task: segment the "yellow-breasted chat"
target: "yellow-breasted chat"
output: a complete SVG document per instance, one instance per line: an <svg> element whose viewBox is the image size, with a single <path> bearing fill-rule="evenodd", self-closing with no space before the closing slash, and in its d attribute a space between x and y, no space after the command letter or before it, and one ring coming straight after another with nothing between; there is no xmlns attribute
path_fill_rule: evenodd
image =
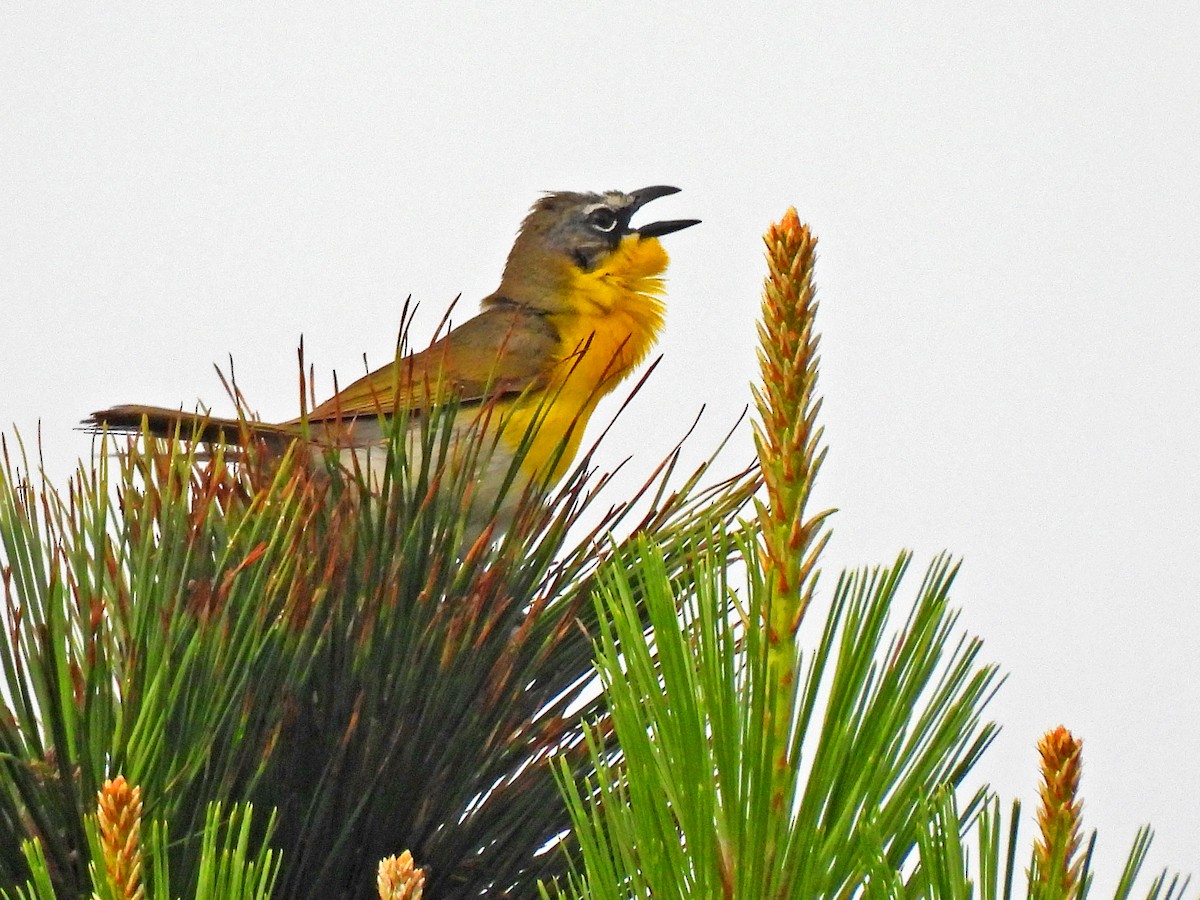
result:
<svg viewBox="0 0 1200 900"><path fill-rule="evenodd" d="M475 511L505 522L525 486L534 480L549 486L566 473L578 450L586 424L600 399L614 389L649 354L664 323L663 279L668 258L658 238L698 223L695 219L661 221L635 227L630 219L647 202L679 191L675 187L653 186L630 192L551 192L538 200L522 223L497 290L483 299L481 312L419 352L400 357L344 388L303 416L283 423L244 422L143 405L121 405L93 413L84 424L97 430L135 432L144 428L153 435L235 445L259 438L277 446L307 438L316 450L335 446L344 462L378 479L386 452L385 419L402 412L414 418L423 410L452 401L459 407L455 426L484 431L491 440L474 456ZM518 477L498 509L492 503L520 453Z"/></svg>

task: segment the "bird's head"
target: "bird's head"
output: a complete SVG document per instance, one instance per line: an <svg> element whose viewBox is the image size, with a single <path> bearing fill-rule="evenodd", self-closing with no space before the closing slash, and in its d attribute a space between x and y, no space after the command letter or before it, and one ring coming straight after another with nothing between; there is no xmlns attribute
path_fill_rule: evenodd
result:
<svg viewBox="0 0 1200 900"><path fill-rule="evenodd" d="M657 240L661 236L698 224L699 220L689 219L658 221L639 226L632 225L633 216L649 201L679 192L678 187L652 186L626 193L618 191L599 193L557 192L548 194L537 201L524 221L508 259L500 289L494 294L527 305L554 310L556 298L574 274L591 272L602 267L621 249L628 251L632 242L646 243L644 250L662 257L660 272L666 261Z"/></svg>

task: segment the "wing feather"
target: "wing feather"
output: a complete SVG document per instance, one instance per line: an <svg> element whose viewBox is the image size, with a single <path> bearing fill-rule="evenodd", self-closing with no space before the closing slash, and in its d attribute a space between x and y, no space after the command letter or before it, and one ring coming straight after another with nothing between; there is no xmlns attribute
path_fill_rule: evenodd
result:
<svg viewBox="0 0 1200 900"><path fill-rule="evenodd" d="M543 385L557 357L559 338L553 326L541 312L510 304L496 305L475 316L426 349L403 358L367 374L315 408L306 416L311 423L423 409L455 399L463 403L477 403L486 399L515 394Z"/></svg>

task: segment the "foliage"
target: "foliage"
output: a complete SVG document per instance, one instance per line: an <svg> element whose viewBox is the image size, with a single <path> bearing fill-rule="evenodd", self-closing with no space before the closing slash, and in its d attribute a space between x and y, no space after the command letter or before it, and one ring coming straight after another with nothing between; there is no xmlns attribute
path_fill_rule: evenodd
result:
<svg viewBox="0 0 1200 900"><path fill-rule="evenodd" d="M389 465L376 495L359 476L290 456L274 461L252 451L234 460L215 447L208 456L148 440L130 444L113 462L104 441L95 467L81 470L63 497L47 485L36 491L8 459L0 480L0 521L7 620L0 655L10 700L0 722L0 887L21 885L31 872L21 842L35 839L59 896L81 896L90 890L87 816L104 779L121 775L141 789L147 818L169 828L172 890L197 882L207 804L250 802L278 813L270 844L282 853L279 897L372 897L377 862L408 849L428 873L427 896L468 896L486 889L534 892L534 880L563 871L563 855L540 851L567 831L568 819L548 762L553 754L586 766L579 715L603 718L603 700L589 690L594 613L587 587L614 559L608 536L619 527L657 535L681 574L687 538L737 514L757 488L754 471L704 487L704 467L671 493L674 457L647 483L638 522L629 503L612 508L581 538L573 537L603 483L584 462L547 503L527 496L505 536L464 545L469 470L440 465L438 453L414 453L405 421L393 421ZM415 424L426 447L449 445L455 410L446 409Z"/></svg>
<svg viewBox="0 0 1200 900"><path fill-rule="evenodd" d="M673 490L677 450L631 499L596 514L604 486L588 455L557 491L523 495L508 530L476 532L471 457L487 448L469 442L455 464L463 411L449 406L386 423L388 461L379 480L304 451L251 446L241 453L148 436L116 448L107 436L63 492L31 482L23 448L0 465L0 565L5 601L0 632L0 893L6 900L188 898L452 898L480 896L614 898L1083 897L1092 889L1094 843L1080 837L1080 743L1062 729L1043 740L1039 835L1027 858L1018 852L1018 804L1007 821L986 787L964 798L958 790L996 733L983 711L1000 678L976 639L960 633L950 599L957 563L938 556L908 600L908 553L889 566L844 573L826 598L816 589L829 512L806 509L824 455L818 417L813 238L792 211L769 232L755 435L760 464L714 483L707 463ZM1131 896L1151 838L1143 829L1130 853L1117 897ZM1187 884L1161 874L1147 896L1176 900Z"/></svg>
<svg viewBox="0 0 1200 900"><path fill-rule="evenodd" d="M171 900L167 827L156 822L144 843L140 829L141 806L136 787L130 791L122 778L107 782L101 792L97 814L86 821L92 858L93 900ZM201 837L196 883L189 895L197 900L268 900L279 870L279 856L264 846L253 848L251 839L252 813L250 807L233 806L226 815L219 803L209 804ZM0 891L3 900L55 900L65 895L56 891L40 840L26 840L21 847L33 876L25 886ZM148 858L155 877L147 878L143 862ZM112 815L114 806L120 810L115 820Z"/></svg>
<svg viewBox="0 0 1200 900"><path fill-rule="evenodd" d="M582 858L565 879L541 886L543 896L587 900L718 898L1009 898L1014 896L1017 807L1005 847L998 799L982 787L960 807L957 790L996 733L981 712L999 683L995 667L980 663L981 641L957 633L949 596L957 565L944 556L932 562L911 604L898 599L910 559L905 553L890 567L846 573L837 581L814 647L807 648L800 625L820 607L816 589L826 513L810 515L805 507L824 455L817 425L814 242L793 211L767 233L768 268L761 325L763 385L754 389L760 419L755 431L766 490L756 501L757 519L714 531L693 544L683 573L673 570L650 536L637 542L636 558L602 572L594 595L600 631L595 655L610 714L587 733L594 774L580 780L566 763L559 770ZM1044 740L1041 830L1028 870L1028 896L1041 900L1086 896L1091 884L1091 850L1079 857L1079 743L1061 728ZM1132 850L1117 897L1129 897L1149 840L1147 829ZM1148 897L1179 897L1187 884L1164 874L1151 884ZM965 840L973 829L978 838L977 890ZM616 755L605 742L610 726L620 749Z"/></svg>

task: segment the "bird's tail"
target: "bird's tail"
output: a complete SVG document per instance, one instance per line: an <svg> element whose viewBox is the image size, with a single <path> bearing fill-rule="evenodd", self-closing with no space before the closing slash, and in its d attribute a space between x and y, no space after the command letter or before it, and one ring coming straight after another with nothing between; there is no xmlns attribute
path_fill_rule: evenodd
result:
<svg viewBox="0 0 1200 900"><path fill-rule="evenodd" d="M289 442L299 435L297 431L289 427L240 419L222 418L200 413L189 413L176 409L134 404L117 406L94 412L81 423L82 427L95 433L102 432L136 434L145 431L154 436L196 443L213 443L237 446L245 445L250 438L266 439L270 442Z"/></svg>

